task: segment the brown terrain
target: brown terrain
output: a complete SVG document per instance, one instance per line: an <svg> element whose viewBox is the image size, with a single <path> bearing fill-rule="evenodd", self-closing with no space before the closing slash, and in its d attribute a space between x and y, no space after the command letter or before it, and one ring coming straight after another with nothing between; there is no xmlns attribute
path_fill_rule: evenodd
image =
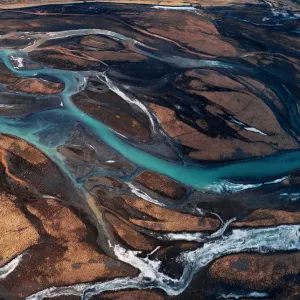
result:
<svg viewBox="0 0 300 300"><path fill-rule="evenodd" d="M253 254L240 254L227 256L218 260L211 265L209 273L213 280L225 281L225 282L244 286L251 289L262 290L273 288L279 285L284 289L284 277L293 274L298 274L300 261L300 253L292 253L290 254L274 254L269 256ZM288 298L292 300L297 298Z"/></svg>
<svg viewBox="0 0 300 300"><path fill-rule="evenodd" d="M68 186L66 179L55 165L39 151L20 140L6 136L1 136L0 143L2 158L2 169L6 172L1 174L2 190L0 199L2 203L0 213L2 217L1 228L1 244L5 246L0 248L1 266L5 265L8 261L20 254L24 253L21 263L15 271L18 276L9 276L1 281L2 288L9 297L23 297L39 290L55 285L69 285L77 283L123 276L132 276L136 273L134 269L110 258L97 249L94 230L88 227L89 223L84 223L68 204L68 199L79 197L61 186L62 181ZM150 251L156 247L157 243L150 238L134 230L132 225L137 225L147 229L155 230L178 231L186 230L190 231L215 230L219 221L208 218L200 218L161 208L136 197L124 195L117 199L117 210L122 200L128 212L132 208L136 212L148 215L150 219L146 221L134 216L124 223L113 207L104 209L104 214L107 224L111 224L119 238L136 249ZM160 193L173 197L175 191L183 188L166 178L162 180L171 184L167 191L164 186L160 186L147 173L138 177L137 181ZM98 192L99 209L103 211L106 196ZM42 174L51 174L51 181ZM148 292L135 292L137 294L148 295ZM107 178L103 184L111 186ZM114 182L113 187L122 187ZM127 294L120 292L120 297ZM108 294L105 298L110 299Z"/></svg>
<svg viewBox="0 0 300 300"><path fill-rule="evenodd" d="M61 187L62 180L68 185L66 179L48 158L31 146L20 140L6 136L1 136L0 142L2 157L2 167L6 175L1 175L2 189L0 199L2 203L0 213L2 217L1 228L1 244L5 246L0 248L1 265L5 265L9 260L24 252L22 262L15 271L18 276L10 276L2 281L2 287L7 295L14 297L21 297L54 285L68 285L76 283L125 276L133 276L136 271L130 267L108 257L97 248L95 241L95 233L88 223L82 221L68 204L68 199L75 197ZM107 223L114 228L115 232L123 242L137 250L152 251L157 245L156 241L134 230L135 224L147 230L175 232L188 231L215 231L220 223L215 219L198 217L162 208L133 196L123 195L119 197L110 195L98 189L96 195L100 211L105 204L105 218ZM240 254L220 258L212 264L209 270L210 277L215 280L261 290L274 288L284 284L284 275L299 273L299 253L266 255ZM231 224L235 227L269 226L299 222L299 214L280 210L267 210L259 209L241 221ZM160 195L171 198L178 197L184 193L184 187L165 177L151 172L144 172L136 178L137 182ZM132 295L125 292L105 293L102 299L124 299L138 297L164 299L154 292L134 291ZM117 183L115 179L99 177L98 183L111 188L122 189L122 184ZM118 214L123 212L131 214L130 209L134 214L126 220ZM50 183L43 174L49 174L52 169ZM147 216L148 220L138 218L139 214ZM124 203L121 211L120 203Z"/></svg>
<svg viewBox="0 0 300 300"><path fill-rule="evenodd" d="M180 184L181 183L176 182L165 176L154 172L148 171L144 171L144 172L137 176L134 181L139 183L145 187L158 193L165 197L169 197L173 199L177 199L181 200L186 193L187 191L184 185Z"/></svg>
<svg viewBox="0 0 300 300"><path fill-rule="evenodd" d="M42 5L53 4L66 4L70 3L99 2L119 3L136 4L150 4L155 5L178 6L188 6L194 4L194 5L209 6L218 6L231 5L237 2L230 0L216 0L212 2L208 0L198 0L194 1L184 0L164 0L160 1L160 0L155 1L151 0L127 0L123 1L115 0L110 1L106 0L102 1L92 0L93 1L71 0L64 0L66 1L58 0L44 0L40 1L34 0L14 0L10 1L6 0L0 0L0 7L5 9L26 7ZM239 3L251 3L255 4L259 3L259 0L240 0Z"/></svg>
<svg viewBox="0 0 300 300"><path fill-rule="evenodd" d="M93 3L93 2L114 3L139 4L157 5L168 6L188 6L193 5L206 7L217 6L224 6L240 4L259 4L265 2L261 0L241 0L237 1L233 0L197 0L193 1L187 0L127 0L90 0L52 0L40 0L42 1L34 0L0 0L0 9L10 9L27 7L44 5L57 4L84 3L88 2ZM298 10L299 8L297 3L295 3L291 0L271 0L267 2L270 2L274 7L292 10Z"/></svg>
<svg viewBox="0 0 300 300"><path fill-rule="evenodd" d="M11 85L8 86L8 89L15 91L26 92L24 93L41 94L52 94L61 92L63 89L63 85L59 83L53 83L45 80L33 79L20 79L15 83Z"/></svg>
<svg viewBox="0 0 300 300"><path fill-rule="evenodd" d="M300 214L296 202L272 203L265 207L265 200L271 202L275 194L290 187L297 189L300 181L296 172L279 185L271 184L269 188L230 194L213 195L198 192L166 176L135 165L83 128L76 124L57 151L67 169L83 185L78 188L50 158L24 140L0 134L0 218L0 267L4 266L17 256L23 254L21 262L11 274L1 280L0 297L7 299L20 299L46 288L90 282L100 282L121 277L138 275L138 270L116 258L102 242L108 233L111 240L131 250L142 251L141 256L148 257L149 252L159 250L153 255L164 262L162 268L177 277L181 274L174 255L201 247L204 243L158 239L166 233L199 233L210 235L222 227L221 218L214 211L242 210L236 221L232 222L225 233L238 228L246 229L300 223ZM29 53L30 58L51 68L76 71L113 69L111 75L117 86L148 108L162 132L152 130L149 119L141 109L132 105L97 78L91 77L85 90L73 96L72 101L81 110L126 137L126 141L136 147L153 147L164 153L156 144L176 148L181 154L180 161L200 163L226 162L270 155L299 148L297 132L287 130L273 111L279 112L287 125L291 115L279 95L269 85L251 77L211 68L178 67L166 88L160 86L161 81L170 79L166 73L174 67L171 63L167 70L162 68L163 62L154 63L146 54L138 53L133 42L119 41L98 35L88 35L83 37L48 41ZM200 14L162 10L146 10L142 14L131 10L118 11L113 19L106 16L51 16L41 8L20 22L17 18L7 17L0 21L0 28L2 32L29 31L48 32L64 28L96 27L111 29L146 44L154 53L160 47L170 50L170 58L180 54L182 58L211 59L243 62L252 70L274 68L281 63L288 64L287 70L299 71L297 56L299 41L294 35L288 36L278 30L267 32L259 26L235 20L224 20L224 25L240 28L240 35L253 40L258 36L269 46L275 44L276 53L253 52L248 56L249 49L233 35L226 35L215 25L219 18L205 11ZM230 255L217 259L200 272L187 290L178 299L205 299L212 285L236 286L242 290L268 291L273 299L298 300L300 293L296 275L300 272L300 252L258 254L249 252ZM0 115L18 117L60 106L59 94L64 88L63 84L55 80L29 77L19 78L0 63L1 100L13 106L10 111L0 106ZM104 293L92 299L131 300L146 299L159 300L176 298L154 289L146 291L131 290ZM167 5L238 6L244 3L257 4L264 1L226 1L128 1L119 2ZM62 1L0 1L0 8L16 8L45 4L58 4ZM281 9L298 10L293 1L268 1ZM242 200L253 201L258 194L262 198L261 206L254 208ZM148 80L147 69L157 71L159 82ZM210 213L202 214L196 209L205 205ZM257 131L246 130L232 118ZM227 201L231 196L235 199L237 208ZM63 296L60 300L80 298ZM284 50L278 46L287 40ZM196 197L194 203L190 198L195 191ZM64 1L64 3L79 3L82 1ZM142 84L136 87L132 81Z"/></svg>
<svg viewBox="0 0 300 300"><path fill-rule="evenodd" d="M24 253L21 264L18 268L18 276L6 279L1 281L2 288L6 294L16 297L23 297L38 290L55 285L66 285L95 280L101 278L112 278L116 276L131 276L136 273L133 269L100 253L90 240L93 235L82 221L70 208L65 206L67 201L63 199L70 199L77 196L64 192L59 186L62 180L66 180L61 174L60 170L41 153L22 141L6 136L1 136L2 169L7 173L2 177L1 196L1 242L2 246L0 252L2 266L20 253ZM51 184L42 174L48 174L51 169ZM16 162L19 166L18 170L12 170ZM32 276L28 276L29 269ZM46 196L48 190L50 194Z"/></svg>
<svg viewBox="0 0 300 300"><path fill-rule="evenodd" d="M180 74L174 82L174 87L184 92L204 106L205 113L223 122L216 128L216 122L209 123L203 117L193 120L194 126L183 120L183 116L178 117L178 113L171 107L161 106L157 103L150 103L149 107L157 117L166 133L175 141L189 149L188 158L213 161L241 159L272 154L288 149L297 149L298 142L286 132L279 123L270 107L261 97L262 92L279 110L285 113L284 107L276 94L266 85L248 77L240 76L233 77L215 70L191 69ZM166 42L186 52L201 58L232 57L239 55L253 65L261 64L270 65L277 61L261 56L247 56L245 49L234 40L229 38L224 39L213 24L208 19L210 15L183 14L177 11L150 10L136 16L133 24L131 13L119 12L122 22L112 23L112 28L152 46L153 40ZM105 68L105 64L116 66L129 63L146 63L148 58L144 55L135 52L129 43L114 41L107 37L91 35L80 38L79 42L61 38L60 43L49 41L30 53L31 58L53 68L60 68L70 70L83 70L97 66ZM136 141L144 143L150 140L149 122L143 114L128 104L120 97L105 86L95 86L91 80L87 89L73 97L73 101L79 108L120 133ZM45 94L56 93L62 89L61 84L42 81L35 79L23 79L16 82L13 75L9 74L1 79L11 84L7 89L39 93L43 88ZM24 20L24 28L42 28L52 19L46 15L43 23L42 19ZM239 125L226 118L228 114L232 115L235 119L259 130L262 134L245 130ZM17 24L4 20L0 25L3 30L13 30ZM84 24L84 20L71 16L69 21L79 26ZM217 133L226 126L228 132L235 132L233 136L223 136ZM293 52L298 46L298 41L295 39L286 46ZM135 98L150 101L152 97L137 93ZM61 26L68 26L69 20L57 19ZM271 34L263 36L267 40L274 40ZM291 67L298 68L296 63L290 60ZM93 17L89 17L89 22L99 22ZM127 23L129 28L121 27L123 21ZM175 97L166 92L162 97ZM246 30L247 37L253 31ZM97 97L102 90L101 98ZM281 43L281 38L275 43ZM110 24L108 19L106 27ZM213 135L207 132L215 132Z"/></svg>

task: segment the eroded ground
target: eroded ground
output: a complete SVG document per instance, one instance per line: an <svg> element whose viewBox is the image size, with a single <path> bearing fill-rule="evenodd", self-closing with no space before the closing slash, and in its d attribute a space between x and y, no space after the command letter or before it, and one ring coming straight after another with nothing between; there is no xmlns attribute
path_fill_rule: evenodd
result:
<svg viewBox="0 0 300 300"><path fill-rule="evenodd" d="M300 244L299 235L300 224L299 201L300 197L299 106L299 5L294 1L242 1L239 5L217 0L217 7L211 7L204 1L201 5L178 10L147 6L116 4L95 4L61 5L1 11L0 20L0 170L0 297L6 299L172 299L299 299Z"/></svg>

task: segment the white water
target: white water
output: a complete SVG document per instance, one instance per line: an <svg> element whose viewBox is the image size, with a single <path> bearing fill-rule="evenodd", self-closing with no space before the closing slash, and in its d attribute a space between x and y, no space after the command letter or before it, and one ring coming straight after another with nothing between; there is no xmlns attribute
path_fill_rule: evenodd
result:
<svg viewBox="0 0 300 300"><path fill-rule="evenodd" d="M131 288L142 289L161 288L169 295L174 296L181 294L186 288L191 281L194 275L202 268L221 256L248 251L262 253L267 253L275 251L283 251L300 250L300 225L283 225L275 227L248 229L234 229L229 235L224 235L213 241L207 242L200 248L196 250L182 253L176 261L184 267L182 275L180 279L174 279L160 272L159 268L162 262L158 260L150 260L148 257L144 258L138 257L139 252L128 250L119 245L111 246L119 260L130 264L139 269L140 273L137 277L133 278L127 277L104 282L70 286L71 287L54 287L37 293L28 297L27 300L38 300L59 295L77 295L82 292L83 299L89 299L94 295L100 294L105 291L113 291Z"/></svg>

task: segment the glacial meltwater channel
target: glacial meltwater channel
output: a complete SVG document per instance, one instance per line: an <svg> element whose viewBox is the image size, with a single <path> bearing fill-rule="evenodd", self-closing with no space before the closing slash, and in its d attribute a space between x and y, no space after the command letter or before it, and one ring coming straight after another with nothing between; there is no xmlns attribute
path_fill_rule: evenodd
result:
<svg viewBox="0 0 300 300"><path fill-rule="evenodd" d="M277 155L263 157L240 162L228 163L212 166L198 166L178 164L156 157L137 148L122 139L111 129L97 120L83 112L72 103L71 97L85 88L86 83L86 79L78 72L46 68L30 70L19 69L14 67L11 61L10 57L22 57L27 56L27 53L18 51L6 50L1 50L0 55L1 59L9 69L19 76L26 77L52 76L63 82L65 86L64 90L60 93L63 103L63 107L50 111L65 116L71 120L78 121L90 130L95 136L103 141L114 149L130 161L143 168L161 173L189 186L199 190L215 192L222 191L236 191L254 187L266 183L277 182L284 179L285 175L300 168L300 151L290 151ZM38 148L54 160L65 170L65 168L59 158L56 147L60 145L50 146L40 140L39 136L34 132L48 126L47 120L43 120L43 116L47 115L49 111L34 114L24 119L14 119L3 117L0 118L0 131L6 134L10 134L18 137L24 139ZM237 184L229 182L236 179L246 179L254 184Z"/></svg>
<svg viewBox="0 0 300 300"><path fill-rule="evenodd" d="M231 193L283 181L293 172L300 168L300 150L284 151L275 155L263 156L242 161L196 165L175 163L141 150L112 129L81 110L73 103L72 97L87 88L90 77L97 78L114 92L113 82L108 78L107 72L85 71L68 71L41 66L37 69L26 68L26 64L17 66L12 62L20 60L30 61L28 53L35 50L46 41L88 35L103 35L116 40L125 41L129 49L137 53L182 69L197 68L213 68L234 70L240 66L229 61L209 60L174 56L154 50L148 51L147 46L124 35L107 30L97 29L78 29L58 32L13 32L15 39L35 40L34 42L21 50L0 49L0 58L7 68L20 77L53 78L64 84L64 90L56 95L62 102L59 108L41 111L21 118L0 117L0 133L11 135L27 141L51 158L82 192L89 207L88 213L94 213L94 223L98 231L97 242L103 253L138 270L138 274L131 277L117 277L103 281L79 281L65 286L61 284L40 290L26 298L33 300L69 295L76 295L86 299L103 292L127 289L160 289L173 297L185 291L199 270L206 267L215 260L226 255L245 252L269 253L300 250L299 224L286 224L277 226L234 228L229 227L239 216L222 220L220 216L220 225L215 232L188 232L184 230L176 232L165 230L160 237L165 243L187 241L197 243L197 247L192 247L187 250L176 248L171 267L162 268L165 256L150 257L161 246L146 254L147 250L134 250L111 234L110 228L97 204L97 199L93 202L89 193L84 191L84 184L75 177L59 151L68 139L71 131L76 124L80 124L98 140L102 141L128 160L141 168L163 174L194 189L207 193ZM10 275L24 258L22 254L0 269L0 279ZM165 270L172 267L174 263L180 266L177 277ZM144 231L136 225L134 228L140 233L150 232L151 228ZM293 116L293 126L298 127L298 120L294 122L298 115ZM268 295L268 293L253 293L248 295ZM196 217L202 216L199 204L199 215L192 211ZM1 36L0 40L11 36L9 32L6 36ZM247 126L235 120L238 125ZM16 98L19 92L14 92ZM212 216L219 216L216 212ZM19 91L20 95L26 94ZM159 200L155 204L160 205ZM161 232L155 232L158 236Z"/></svg>

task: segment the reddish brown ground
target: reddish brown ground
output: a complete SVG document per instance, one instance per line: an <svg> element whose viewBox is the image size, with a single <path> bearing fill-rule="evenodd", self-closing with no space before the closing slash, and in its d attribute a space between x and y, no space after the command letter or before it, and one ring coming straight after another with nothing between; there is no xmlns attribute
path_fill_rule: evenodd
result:
<svg viewBox="0 0 300 300"><path fill-rule="evenodd" d="M147 188L156 192L162 195L162 196L169 197L173 199L182 199L185 194L187 190L183 185L163 175L150 171L145 171L138 175L134 180Z"/></svg>
<svg viewBox="0 0 300 300"><path fill-rule="evenodd" d="M63 84L50 82L45 80L26 78L28 79L20 79L16 82L13 84L8 86L8 89L15 91L28 93L37 94L52 94L61 92L63 89Z"/></svg>

